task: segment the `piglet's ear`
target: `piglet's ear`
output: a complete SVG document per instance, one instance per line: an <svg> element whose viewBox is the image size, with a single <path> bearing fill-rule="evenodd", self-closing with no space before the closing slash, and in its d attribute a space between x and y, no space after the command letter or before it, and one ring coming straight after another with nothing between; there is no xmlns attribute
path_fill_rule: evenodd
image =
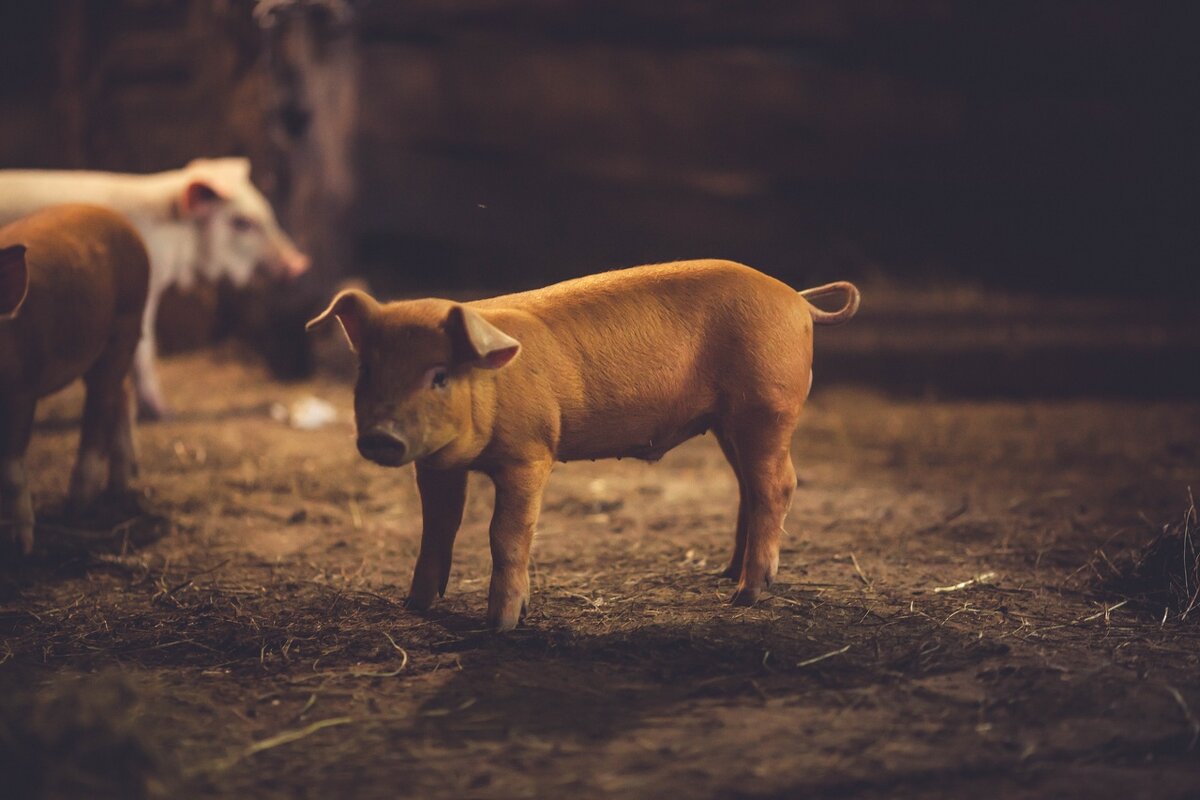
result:
<svg viewBox="0 0 1200 800"><path fill-rule="evenodd" d="M448 315L446 326L454 344L456 357L475 366L487 369L498 369L509 363L518 353L521 346L519 342L489 322L475 310L461 305L454 305Z"/></svg>
<svg viewBox="0 0 1200 800"><path fill-rule="evenodd" d="M340 324L351 348L355 353L360 352L365 331L370 318L378 307L377 301L366 293L356 289L348 289L337 294L327 309L306 324L306 330L311 331L324 325L332 318L336 318Z"/></svg>
<svg viewBox="0 0 1200 800"><path fill-rule="evenodd" d="M23 304L28 290L29 278L25 254L27 249L23 244L0 249L0 319L7 319L15 316Z"/></svg>
<svg viewBox="0 0 1200 800"><path fill-rule="evenodd" d="M227 198L216 186L206 180L193 180L185 187L181 201L181 207L185 216L199 219L203 219L212 215Z"/></svg>

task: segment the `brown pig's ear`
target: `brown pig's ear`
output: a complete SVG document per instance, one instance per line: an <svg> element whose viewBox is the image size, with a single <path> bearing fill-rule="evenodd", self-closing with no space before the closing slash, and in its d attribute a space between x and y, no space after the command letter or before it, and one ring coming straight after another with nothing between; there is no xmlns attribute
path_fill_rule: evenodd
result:
<svg viewBox="0 0 1200 800"><path fill-rule="evenodd" d="M518 353L521 346L519 342L490 323L474 310L463 305L454 305L447 319L447 328L454 343L456 357L475 366L488 369L498 369L509 363Z"/></svg>
<svg viewBox="0 0 1200 800"><path fill-rule="evenodd" d="M28 290L29 278L25 255L27 249L23 244L0 249L0 319L14 317L23 304Z"/></svg>
<svg viewBox="0 0 1200 800"><path fill-rule="evenodd" d="M341 292L335 297L326 310L306 324L306 331L311 331L327 323L331 317L336 317L340 324L351 348L356 353L360 351L366 326L370 316L378 305L376 301L364 292L356 289L349 289Z"/></svg>

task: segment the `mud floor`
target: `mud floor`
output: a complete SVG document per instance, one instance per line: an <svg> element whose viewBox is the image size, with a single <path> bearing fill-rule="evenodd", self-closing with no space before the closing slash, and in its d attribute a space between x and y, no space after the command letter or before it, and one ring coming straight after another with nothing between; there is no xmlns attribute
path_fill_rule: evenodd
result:
<svg viewBox="0 0 1200 800"><path fill-rule="evenodd" d="M523 627L504 637L482 631L489 566L486 536L491 490L485 479L474 480L447 597L425 617L401 608L417 547L420 512L411 468L391 472L358 459L353 446L349 387L340 379L281 386L227 352L168 359L163 374L179 416L141 429L142 493L80 522L61 512L81 394L72 390L44 404L29 461L43 524L35 559L0 576L0 680L35 710L13 716L6 742L28 787L84 786L101 795L118 764L143 773L119 791L202 797L966 797L1197 797L1200 789L1200 626L1099 593L1097 582L1187 507L1189 484L1200 490L1200 403L1135 401L1010 402L913 400L818 385L794 442L799 481L777 585L753 610L727 606L732 585L715 577L732 548L736 484L711 436L689 442L656 465L616 461L559 466L550 485L535 550L533 609ZM36 721L49 707L87 717L86 724L121 740L92 766L72 764L83 744ZM332 401L342 416L330 427L306 433L271 418L270 407L312 395ZM105 680L123 687L108 711L83 708Z"/></svg>

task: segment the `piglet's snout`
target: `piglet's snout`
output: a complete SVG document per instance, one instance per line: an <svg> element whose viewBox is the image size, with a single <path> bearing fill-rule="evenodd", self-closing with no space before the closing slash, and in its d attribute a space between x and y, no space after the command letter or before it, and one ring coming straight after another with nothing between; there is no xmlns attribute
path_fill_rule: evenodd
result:
<svg viewBox="0 0 1200 800"><path fill-rule="evenodd" d="M384 428L377 427L361 433L357 440L357 446L360 453L364 458L384 466L401 466L407 463L409 448L405 440L393 432Z"/></svg>

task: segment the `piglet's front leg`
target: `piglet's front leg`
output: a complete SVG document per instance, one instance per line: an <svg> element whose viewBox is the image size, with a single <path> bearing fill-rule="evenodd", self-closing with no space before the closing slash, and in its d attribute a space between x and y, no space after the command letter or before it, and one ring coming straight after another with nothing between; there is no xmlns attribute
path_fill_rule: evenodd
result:
<svg viewBox="0 0 1200 800"><path fill-rule="evenodd" d="M506 466L492 473L495 490L495 505L490 530L490 542L493 564L488 607L488 624L494 631L501 632L515 628L527 609L529 600L529 582L528 565L531 546L540 511L543 493L553 462L547 458L534 462Z"/></svg>
<svg viewBox="0 0 1200 800"><path fill-rule="evenodd" d="M467 470L437 470L417 463L417 481L422 504L423 530L420 550L414 570L413 581L405 606L411 610L420 611L428 609L438 596L444 596L450 573L455 538L461 524L466 496Z"/></svg>

